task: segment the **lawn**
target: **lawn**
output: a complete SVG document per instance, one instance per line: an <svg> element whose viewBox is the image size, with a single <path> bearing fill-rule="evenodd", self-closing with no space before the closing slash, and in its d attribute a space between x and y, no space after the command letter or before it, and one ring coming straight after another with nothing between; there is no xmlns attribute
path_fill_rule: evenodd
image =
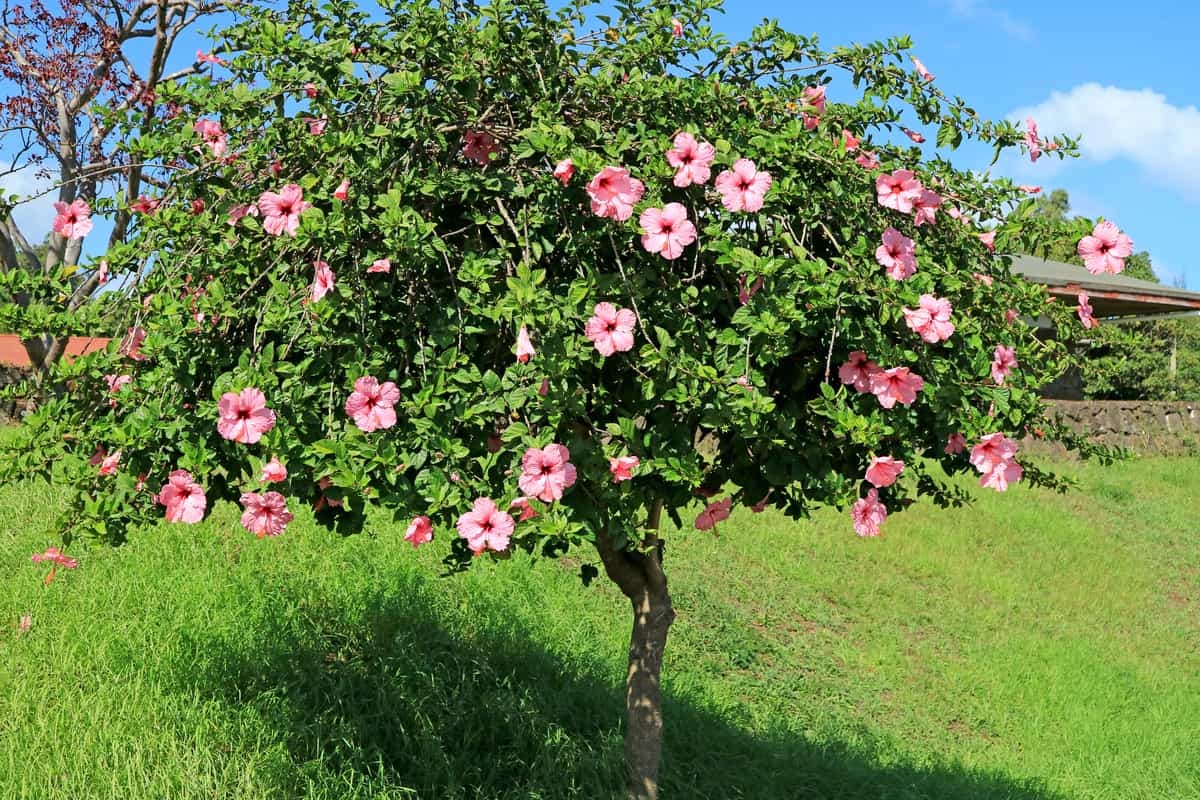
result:
<svg viewBox="0 0 1200 800"><path fill-rule="evenodd" d="M305 512L280 539L256 541L238 527L235 507L220 505L204 524L154 526L119 550L79 550L80 567L45 588L28 555L52 544L49 529L58 499L53 488L32 482L0 490L0 797L133 800L167 798L553 798L614 796L620 784L622 681L628 621L625 601L604 581L582 587L576 562L481 559L467 576L438 577L446 536L417 552L401 540L402 527L380 521L365 535L343 538L314 526ZM668 530L668 568L679 613L668 647L664 796L675 798L978 798L1014 800L1200 798L1200 460L1145 460L1111 466L1063 465L1081 489L1066 496L1020 486L1004 495L980 492L973 506L948 511L921 504L888 520L883 539L859 540L843 514L823 513L803 524L741 510L715 535ZM29 633L15 632L22 613L34 617Z"/></svg>

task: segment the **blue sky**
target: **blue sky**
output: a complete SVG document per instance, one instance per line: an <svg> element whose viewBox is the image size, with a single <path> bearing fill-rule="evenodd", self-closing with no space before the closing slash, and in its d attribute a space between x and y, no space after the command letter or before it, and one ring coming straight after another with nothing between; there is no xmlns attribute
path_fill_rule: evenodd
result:
<svg viewBox="0 0 1200 800"><path fill-rule="evenodd" d="M716 26L731 37L743 37L758 20L772 16L794 32L819 35L825 47L910 34L915 52L936 76L938 85L946 92L963 96L985 117L1036 117L1043 136L1055 133L1082 135L1082 158L1063 162L1045 157L1035 165L1015 155L1002 158L995 171L1023 182L1068 189L1076 213L1111 218L1134 238L1136 248L1149 250L1164 281L1185 280L1189 288L1200 289L1200 256L1195 256L1189 229L1200 216L1200 90L1194 78L1200 71L1200 52L1193 40L1200 23L1200 7L1174 0L1136 4L1099 0L1069 0L1053 3L1018 0L857 0L853 4L797 2L793 0L727 0L725 13ZM39 239L50 224L49 202L45 200L18 211L18 220ZM197 48L209 49L197 30L177 43L173 66L190 63ZM953 156L961 168L984 168L991 152L964 150ZM28 188L0 180L10 192Z"/></svg>

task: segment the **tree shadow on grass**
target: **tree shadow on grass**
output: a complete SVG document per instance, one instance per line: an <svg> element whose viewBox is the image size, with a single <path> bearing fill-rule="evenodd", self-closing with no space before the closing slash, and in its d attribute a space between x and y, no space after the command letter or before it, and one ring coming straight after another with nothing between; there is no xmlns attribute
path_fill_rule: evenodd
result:
<svg viewBox="0 0 1200 800"><path fill-rule="evenodd" d="M285 614L252 614L240 631L189 642L195 660L178 666L178 675L190 691L254 720L247 749L261 747L264 728L272 743L284 744L295 774L271 777L280 797L553 798L616 798L621 793L623 690L598 668L557 658L506 619L501 606L479 618L469 634L457 633L425 611L435 606L436 585L416 577L404 585L351 602L284 590L276 608L293 610ZM749 734L685 698L667 697L663 792L665 798L869 798L873 799L978 798L985 800L1061 800L1044 787L998 774L945 765L877 764L868 745L817 744L790 734Z"/></svg>

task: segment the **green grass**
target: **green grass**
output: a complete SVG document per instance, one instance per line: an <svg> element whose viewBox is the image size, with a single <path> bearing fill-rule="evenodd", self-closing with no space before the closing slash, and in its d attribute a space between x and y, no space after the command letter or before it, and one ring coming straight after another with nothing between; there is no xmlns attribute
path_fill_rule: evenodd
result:
<svg viewBox="0 0 1200 800"><path fill-rule="evenodd" d="M33 483L0 488L0 799L165 798L610 798L620 787L622 680L628 606L609 584L580 585L575 566L517 556L504 563L483 558L467 576L438 578L443 540L414 553L394 525L376 525L370 534L344 539L315 527L306 513L278 540L256 541L241 530L229 505L198 527L162 525L138 533L124 549L80 551L80 568L45 587L28 554L45 547L57 500L52 488ZM664 795L675 798L980 798L1014 800L1200 798L1200 460L1145 460L1108 467L1063 465L1083 488L1066 497L1021 487L953 511L918 505L888 521L882 540L859 540L844 516L828 512L805 524L742 510L715 536L668 531L668 568L679 613L667 650ZM15 622L25 611L33 614L33 630L18 637Z"/></svg>

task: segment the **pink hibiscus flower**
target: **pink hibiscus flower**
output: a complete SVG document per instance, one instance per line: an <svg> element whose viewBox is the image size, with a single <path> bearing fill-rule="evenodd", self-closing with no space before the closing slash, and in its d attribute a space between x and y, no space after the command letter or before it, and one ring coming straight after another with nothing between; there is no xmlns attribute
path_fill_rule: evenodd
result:
<svg viewBox="0 0 1200 800"><path fill-rule="evenodd" d="M901 460L897 460L892 457L885 456L883 457L875 457L867 469L865 475L866 480L878 488L883 488L894 484L906 464Z"/></svg>
<svg viewBox="0 0 1200 800"><path fill-rule="evenodd" d="M104 447L98 445L94 453L89 459L88 464L91 466L97 466L102 462L105 457L107 452Z"/></svg>
<svg viewBox="0 0 1200 800"><path fill-rule="evenodd" d="M146 331L139 326L135 326L128 329L127 335L123 338L119 346L119 353L133 360L138 361L145 360L146 356L140 353L139 350L147 335Z"/></svg>
<svg viewBox="0 0 1200 800"><path fill-rule="evenodd" d="M1077 245L1077 254L1083 258L1085 269L1094 274L1111 273L1115 274L1123 271L1125 266L1124 259L1132 254L1132 240L1108 220L1096 224L1092 234L1083 237Z"/></svg>
<svg viewBox="0 0 1200 800"><path fill-rule="evenodd" d="M486 131L472 130L464 133L462 151L464 156L480 165L485 166L489 163L492 153L499 153L499 147L494 137Z"/></svg>
<svg viewBox="0 0 1200 800"><path fill-rule="evenodd" d="M875 361L869 361L864 351L852 351L849 355L847 360L839 369L838 375L843 384L853 386L857 392L863 393L871 392L871 376L880 370Z"/></svg>
<svg viewBox="0 0 1200 800"><path fill-rule="evenodd" d="M69 569L75 569L78 565L76 560L60 552L59 548L48 548L44 553L31 555L31 561L36 564L46 562Z"/></svg>
<svg viewBox="0 0 1200 800"><path fill-rule="evenodd" d="M519 512L517 522L522 522L537 516L538 512L534 508L531 502L533 498L525 497L518 497L511 502L509 507L510 511L516 508Z"/></svg>
<svg viewBox="0 0 1200 800"><path fill-rule="evenodd" d="M848 152L852 152L858 149L861 140L853 135L849 130L843 129L842 133L843 137L843 143L844 149Z"/></svg>
<svg viewBox="0 0 1200 800"><path fill-rule="evenodd" d="M337 508L343 506L343 500L329 496L324 492L334 485L328 476L324 476L319 479L317 484L322 493L318 499L314 507L314 511L319 511L324 507Z"/></svg>
<svg viewBox="0 0 1200 800"><path fill-rule="evenodd" d="M995 244L996 231L992 230L984 233L977 234L979 241L991 252L995 251Z"/></svg>
<svg viewBox="0 0 1200 800"><path fill-rule="evenodd" d="M78 566L76 560L65 555L56 548L48 548L43 554L32 554L31 559L33 563L51 562L51 569L44 579L44 584L49 585L55 579L57 568L61 566L68 569L74 569ZM23 629L28 631L28 624ZM24 622L25 616L21 621Z"/></svg>
<svg viewBox="0 0 1200 800"><path fill-rule="evenodd" d="M922 185L915 177L915 173L910 170L897 170L890 174L881 174L876 179L877 201L882 205L905 214L911 213L916 202L919 198L923 189Z"/></svg>
<svg viewBox="0 0 1200 800"><path fill-rule="evenodd" d="M671 18L671 25L672 35L676 38L681 38L683 35L683 26L681 21L675 18Z"/></svg>
<svg viewBox="0 0 1200 800"><path fill-rule="evenodd" d="M993 361L991 367L991 376L997 385L1003 386L1006 378L1018 365L1014 348L999 345L995 348Z"/></svg>
<svg viewBox="0 0 1200 800"><path fill-rule="evenodd" d="M990 287L993 285L994 281L992 277L982 273L974 272L972 274L973 279L985 286Z"/></svg>
<svg viewBox="0 0 1200 800"><path fill-rule="evenodd" d="M108 387L109 394L119 394L122 387L132 382L132 377L127 374L118 375L106 374L104 379Z"/></svg>
<svg viewBox="0 0 1200 800"><path fill-rule="evenodd" d="M99 474L105 476L115 474L121 459L121 451L117 450L111 454L106 456L101 460L99 468Z"/></svg>
<svg viewBox="0 0 1200 800"><path fill-rule="evenodd" d="M863 151L856 157L855 162L861 167L868 170L873 170L878 168L880 164L876 154L872 152Z"/></svg>
<svg viewBox="0 0 1200 800"><path fill-rule="evenodd" d="M471 511L465 513L459 517L456 526L461 537L467 540L469 548L477 555L488 550L499 552L506 550L515 527L515 522L509 514L499 511L495 503L490 498L482 497L475 500Z"/></svg>
<svg viewBox="0 0 1200 800"><path fill-rule="evenodd" d="M305 84L303 88L306 96L310 99L316 99L318 95L318 87L313 83L310 82Z"/></svg>
<svg viewBox="0 0 1200 800"><path fill-rule="evenodd" d="M930 82L934 80L935 76L927 70L924 64L915 56L910 56L916 70L923 81Z"/></svg>
<svg viewBox="0 0 1200 800"><path fill-rule="evenodd" d="M144 195L139 195L136 201L129 205L129 209L132 213L149 215L156 211L160 204L160 200L148 198Z"/></svg>
<svg viewBox="0 0 1200 800"><path fill-rule="evenodd" d="M209 63L224 66L228 65L226 61L214 55L198 50L196 53L196 62Z"/></svg>
<svg viewBox="0 0 1200 800"><path fill-rule="evenodd" d="M258 217L260 212L256 205L250 204L239 204L229 208L227 219L227 224L234 227L240 219L248 215L254 217Z"/></svg>
<svg viewBox="0 0 1200 800"><path fill-rule="evenodd" d="M344 178L333 192L333 197L338 200L345 201L348 199L348 192L350 184L350 180Z"/></svg>
<svg viewBox="0 0 1200 800"><path fill-rule="evenodd" d="M880 265L884 266L888 275L894 279L901 280L908 278L915 273L917 266L915 255L915 246L913 240L905 236L893 227L889 227L882 235L882 244L875 250L875 258Z"/></svg>
<svg viewBox="0 0 1200 800"><path fill-rule="evenodd" d="M265 395L258 388L250 387L242 390L238 393L225 392L219 400L219 418L217 424L218 433L225 439L247 444L257 443L263 436L275 426L276 414L266 407Z"/></svg>
<svg viewBox="0 0 1200 800"><path fill-rule="evenodd" d="M722 196L722 204L729 211L757 212L762 208L765 194L770 188L772 181L770 174L764 171L758 171L753 161L742 158L735 162L732 169L724 171L717 176L715 186Z"/></svg>
<svg viewBox="0 0 1200 800"><path fill-rule="evenodd" d="M711 166L715 158L715 148L710 143L697 140L691 133L681 132L674 137L673 146L666 154L669 164L677 169L673 182L676 187L683 188L693 184L701 185L707 182L711 175Z"/></svg>
<svg viewBox="0 0 1200 800"><path fill-rule="evenodd" d="M363 432L371 432L392 427L397 421L394 405L400 400L400 391L394 382L388 381L381 384L373 376L364 376L357 379L354 385L354 389L345 402L345 411L353 420L356 426Z"/></svg>
<svg viewBox="0 0 1200 800"><path fill-rule="evenodd" d="M282 482L287 479L288 473L283 463L279 461L278 456L273 456L271 460L263 466L262 474L260 478L260 482Z"/></svg>
<svg viewBox="0 0 1200 800"><path fill-rule="evenodd" d="M1041 150L1037 125L1033 118L1027 118L1024 136L1029 153L1031 162L1035 163L1040 158Z"/></svg>
<svg viewBox="0 0 1200 800"><path fill-rule="evenodd" d="M645 190L644 183L631 177L628 171L623 167L605 166L585 187L590 198L591 209L597 216L623 221L628 220L632 215L634 205L641 200Z"/></svg>
<svg viewBox="0 0 1200 800"><path fill-rule="evenodd" d="M391 267L390 258L382 258L375 260L365 271L369 274L382 273L390 273Z"/></svg>
<svg viewBox="0 0 1200 800"><path fill-rule="evenodd" d="M410 542L414 549L433 540L433 528L431 519L427 516L422 515L414 518L407 527L404 540Z"/></svg>
<svg viewBox="0 0 1200 800"><path fill-rule="evenodd" d="M903 306L902 310L908 327L919 335L928 343L936 343L946 340L953 334L955 327L950 321L952 306L948 300L935 297L929 294L921 294L918 308L914 310Z"/></svg>
<svg viewBox="0 0 1200 800"><path fill-rule="evenodd" d="M887 516L887 509L879 500L878 491L873 488L868 491L866 496L858 500L851 508L851 515L855 532L861 537L875 537L880 535L880 529Z"/></svg>
<svg viewBox="0 0 1200 800"><path fill-rule="evenodd" d="M870 377L870 388L883 408L890 409L898 402L907 405L913 403L916 399L916 394L924 388L924 380L905 366L896 368L875 370Z"/></svg>
<svg viewBox="0 0 1200 800"><path fill-rule="evenodd" d="M312 205L304 200L302 188L296 184L286 184L278 194L269 191L263 192L258 201L258 206L263 216L263 229L269 234L278 236L286 232L290 236L295 236L299 227L301 214Z"/></svg>
<svg viewBox="0 0 1200 800"><path fill-rule="evenodd" d="M1080 292L1077 297L1078 303L1077 313L1084 328L1088 329L1099 326L1099 322L1094 318L1089 296L1086 292Z"/></svg>
<svg viewBox="0 0 1200 800"><path fill-rule="evenodd" d="M943 452L948 455L952 455L962 453L965 448L965 436L960 432L956 432L949 435Z"/></svg>
<svg viewBox="0 0 1200 800"><path fill-rule="evenodd" d="M902 131L915 143L920 144L926 142L926 137L922 134L916 131L906 128L902 128Z"/></svg>
<svg viewBox="0 0 1200 800"><path fill-rule="evenodd" d="M1037 185L1031 185L1023 184L1018 186L1019 190L1025 193L1033 195L1039 194L1042 191L1042 187Z"/></svg>
<svg viewBox="0 0 1200 800"><path fill-rule="evenodd" d="M697 530L714 530L718 523L729 518L731 514L732 498L724 498L724 499L710 503L706 507L695 519L694 526Z"/></svg>
<svg viewBox="0 0 1200 800"><path fill-rule="evenodd" d="M567 158L559 161L555 166L553 171L553 175L564 187L568 185L574 173L575 169L572 159Z"/></svg>
<svg viewBox="0 0 1200 800"><path fill-rule="evenodd" d="M516 356L519 363L526 363L537 354L532 345L527 328L523 324L518 333L516 347Z"/></svg>
<svg viewBox="0 0 1200 800"><path fill-rule="evenodd" d="M308 127L310 135L315 136L322 136L326 130L328 123L328 119L325 115L320 118L303 117L303 119Z"/></svg>
<svg viewBox="0 0 1200 800"><path fill-rule="evenodd" d="M658 253L668 260L673 260L681 255L685 247L696 240L697 234L695 227L687 218L687 211L683 205L673 202L665 205L662 209L648 208L640 216L639 223L646 232L641 238L642 246L649 252Z"/></svg>
<svg viewBox="0 0 1200 800"><path fill-rule="evenodd" d="M633 479L632 470L636 469L640 464L639 458L635 456L621 456L619 457L609 457L610 471L615 483Z"/></svg>
<svg viewBox="0 0 1200 800"><path fill-rule="evenodd" d="M585 328L585 336L594 343L596 350L602 355L608 357L619 351L623 352L631 350L633 346L633 331L637 321L634 312L626 308L617 309L612 303L602 302L594 306L594 315L587 322Z"/></svg>
<svg viewBox="0 0 1200 800"><path fill-rule="evenodd" d="M814 130L817 126L826 106L826 87L822 86L806 87L803 91L804 104L815 109L816 113L811 115L805 112L802 116L804 127L808 130Z"/></svg>
<svg viewBox="0 0 1200 800"><path fill-rule="evenodd" d="M1023 469L1014 459L1019 445L1015 440L1005 437L1000 431L983 437L980 443L973 447L970 456L970 462L981 474L980 485L985 488L992 488L998 491L1006 491L1008 484L1019 480L1023 473Z"/></svg>
<svg viewBox="0 0 1200 800"><path fill-rule="evenodd" d="M269 491L262 494L246 492L239 497L244 510L240 522L243 527L260 538L280 535L295 516L287 511L285 498L279 492Z"/></svg>
<svg viewBox="0 0 1200 800"><path fill-rule="evenodd" d="M522 472L518 482L519 488L527 495L548 503L562 499L564 490L575 483L577 475L576 467L569 461L570 453L567 447L559 444L551 444L541 449L528 448L522 458Z"/></svg>
<svg viewBox="0 0 1200 800"><path fill-rule="evenodd" d="M203 488L195 481L190 473L180 468L170 473L168 481L156 496L156 501L166 507L166 519L171 522L181 522L192 524L200 522L203 518L207 503Z"/></svg>
<svg viewBox="0 0 1200 800"><path fill-rule="evenodd" d="M314 261L314 280L312 284L310 296L312 302L316 302L320 300L334 288L335 280L335 275L328 264L323 261Z"/></svg>
<svg viewBox="0 0 1200 800"><path fill-rule="evenodd" d="M1017 483L1023 475L1023 467L1015 461L1008 461L983 474L980 479L980 486L984 488L991 488L1001 492L1006 491L1010 483Z"/></svg>
<svg viewBox="0 0 1200 800"><path fill-rule="evenodd" d="M106 284L109 278L109 264L107 259L101 259L97 271L97 283L102 286Z"/></svg>
<svg viewBox="0 0 1200 800"><path fill-rule="evenodd" d="M218 122L206 119L199 119L194 125L194 130L200 137L204 144L208 146L214 158L222 158L227 151L228 138Z"/></svg>
<svg viewBox="0 0 1200 800"><path fill-rule="evenodd" d="M923 188L914 203L914 223L918 228L924 224L934 224L937 210L942 204L942 198L937 193Z"/></svg>
<svg viewBox="0 0 1200 800"><path fill-rule="evenodd" d="M69 205L63 202L53 202L56 215L52 223L52 230L67 239L83 238L92 230L93 224L90 217L91 211L87 202L81 198L73 201Z"/></svg>

